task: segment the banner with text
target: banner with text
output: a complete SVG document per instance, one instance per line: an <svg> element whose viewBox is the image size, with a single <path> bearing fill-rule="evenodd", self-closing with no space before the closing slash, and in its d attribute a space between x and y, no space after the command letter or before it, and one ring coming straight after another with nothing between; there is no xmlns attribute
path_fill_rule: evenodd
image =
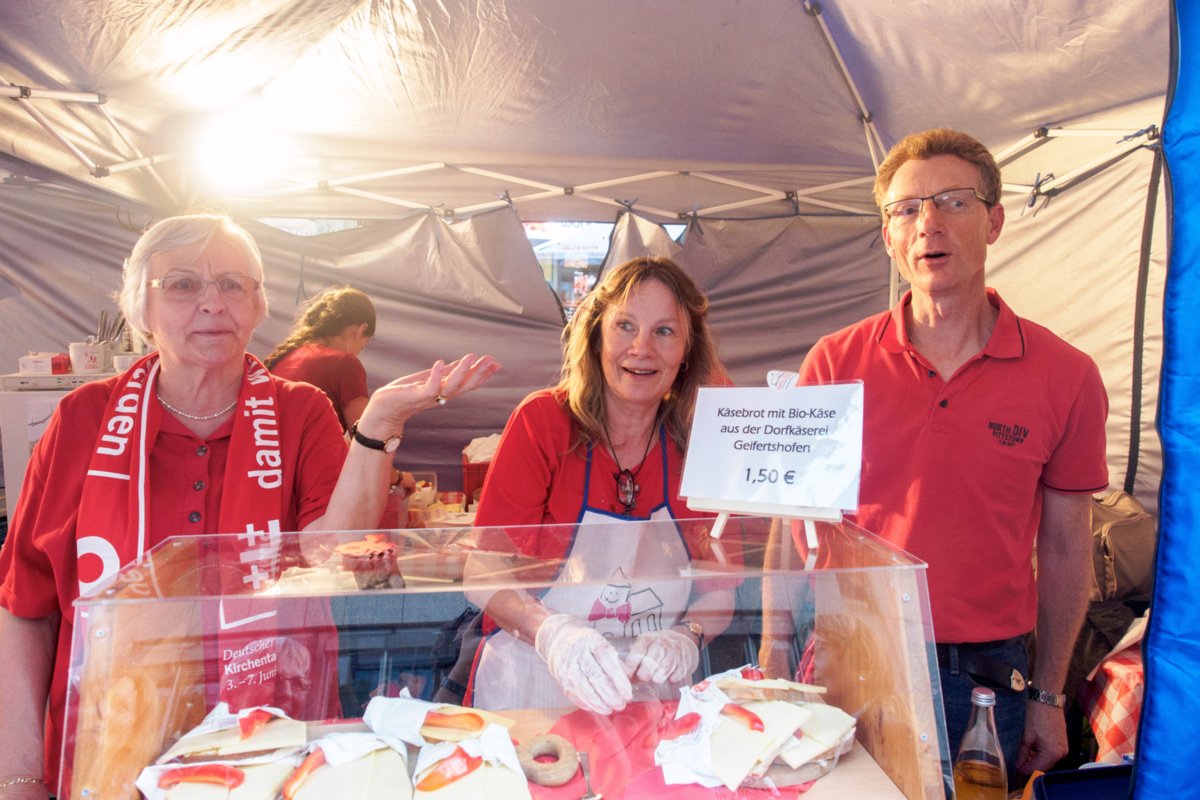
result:
<svg viewBox="0 0 1200 800"><path fill-rule="evenodd" d="M863 390L861 381L848 383L780 389L710 387L699 391L680 493L689 498L703 498L709 506L715 501L731 501L730 510L744 511L747 505L758 504L775 510L778 506L835 509L851 513L857 509L862 450Z"/></svg>

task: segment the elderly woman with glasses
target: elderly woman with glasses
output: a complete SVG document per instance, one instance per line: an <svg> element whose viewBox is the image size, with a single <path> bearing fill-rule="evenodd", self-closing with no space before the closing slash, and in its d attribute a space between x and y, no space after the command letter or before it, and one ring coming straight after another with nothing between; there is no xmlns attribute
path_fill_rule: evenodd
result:
<svg viewBox="0 0 1200 800"><path fill-rule="evenodd" d="M35 450L0 559L0 646L10 670L0 685L0 733L7 744L0 754L0 796L43 796L57 776L73 625L72 601L102 589L119 569L170 535L238 533L242 536L219 537L221 562L233 583L260 565L254 559L285 531L374 528L386 499L392 460L407 418L480 386L500 368L491 357L469 355L393 381L372 394L348 448L330 403L316 387L275 378L245 349L252 332L267 314L261 257L252 236L223 215L186 215L161 220L142 234L127 264L119 300L125 319L157 348L120 376L84 385L63 399ZM220 670L245 671L238 659L268 660L275 634L288 624L282 618L269 634L222 651ZM274 702L273 673L256 686L222 698L235 708Z"/></svg>
<svg viewBox="0 0 1200 800"><path fill-rule="evenodd" d="M672 696L697 668L703 639L726 628L734 605L730 583L669 580L708 555L710 519L689 510L679 494L684 452L699 387L727 383L707 322L707 300L689 276L670 259L636 258L611 270L582 302L565 332L562 377L556 387L529 395L510 417L485 482L476 518L476 526L540 525L549 527L505 531L519 552L546 559L570 558L610 585L554 586L537 599L510 591L478 599L499 630L486 639L470 686L471 702L481 707L554 707L570 703L604 715L620 710L634 697L635 684L644 684L647 694Z"/></svg>

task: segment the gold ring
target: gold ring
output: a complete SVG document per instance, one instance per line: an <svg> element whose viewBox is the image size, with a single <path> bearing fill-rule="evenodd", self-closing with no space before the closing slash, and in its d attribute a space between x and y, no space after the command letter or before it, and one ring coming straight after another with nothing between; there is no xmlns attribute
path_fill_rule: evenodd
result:
<svg viewBox="0 0 1200 800"><path fill-rule="evenodd" d="M436 395L436 401L438 405L444 406L448 399L440 394Z"/></svg>

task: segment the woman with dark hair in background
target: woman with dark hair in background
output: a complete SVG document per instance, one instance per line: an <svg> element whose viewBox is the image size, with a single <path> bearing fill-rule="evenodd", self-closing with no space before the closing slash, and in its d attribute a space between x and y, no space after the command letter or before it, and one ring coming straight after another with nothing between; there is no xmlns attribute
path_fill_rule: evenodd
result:
<svg viewBox="0 0 1200 800"><path fill-rule="evenodd" d="M348 431L361 416L369 397L365 370L358 357L376 330L376 313L372 301L363 291L348 287L330 289L312 299L298 316L291 332L264 360L265 366L278 376L295 381L303 381L317 386L329 397L344 429Z"/></svg>

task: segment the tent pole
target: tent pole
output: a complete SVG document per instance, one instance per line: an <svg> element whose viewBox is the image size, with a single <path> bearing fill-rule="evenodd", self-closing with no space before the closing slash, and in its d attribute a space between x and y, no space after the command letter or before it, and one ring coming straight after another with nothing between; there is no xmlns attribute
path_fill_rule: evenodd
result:
<svg viewBox="0 0 1200 800"><path fill-rule="evenodd" d="M107 99L104 95L90 92L74 92L59 90L40 89L12 84L0 86L0 97L6 97L16 99L39 99L54 100L64 102L77 102L90 104L103 105Z"/></svg>
<svg viewBox="0 0 1200 800"><path fill-rule="evenodd" d="M1079 177L1116 161L1133 151L1147 146L1145 142L1136 139L1130 141L1087 163L1078 167L1063 175L1042 183L1038 188L1040 194L1046 194L1051 191L1060 190Z"/></svg>
<svg viewBox="0 0 1200 800"><path fill-rule="evenodd" d="M330 188L333 192L375 201L412 210L423 210L431 208L428 204L415 203L401 199L344 186Z"/></svg>
<svg viewBox="0 0 1200 800"><path fill-rule="evenodd" d="M1047 128L1044 135L1048 138L1110 138L1125 139L1147 134L1149 129L1132 133L1126 130L1116 129L1083 129Z"/></svg>
<svg viewBox="0 0 1200 800"><path fill-rule="evenodd" d="M156 162L165 158L146 158L142 152L128 139L114 117L110 114L105 106L101 105L97 107L108 122L114 132L131 152L137 157L137 161L127 163L124 168L130 168L134 165L145 166L149 174L163 192L173 203L177 203L177 197L155 167ZM108 175L120 170L117 165L111 165L106 168Z"/></svg>
<svg viewBox="0 0 1200 800"><path fill-rule="evenodd" d="M1010 159L1032 148L1045 142L1046 138L1043 134L1042 129L1029 134L1009 147L994 155L994 159L996 163L1001 165Z"/></svg>
<svg viewBox="0 0 1200 800"><path fill-rule="evenodd" d="M636 181L650 180L656 178L670 176L678 174L678 172L672 171L656 171L621 178L604 180L580 185L574 187L575 192L588 192L607 187L625 184ZM563 190L559 187L559 191Z"/></svg>
<svg viewBox="0 0 1200 800"><path fill-rule="evenodd" d="M380 171L371 173L321 181L296 181L296 186L265 190L263 195L284 195L319 189L330 189L356 183L372 181L384 178L401 176L443 169L449 166L441 162L431 163Z"/></svg>
<svg viewBox="0 0 1200 800"><path fill-rule="evenodd" d="M93 176L98 175L98 165L90 159L77 147L58 132L40 110L33 106L27 98L18 95L15 101L64 148L74 156L88 171ZM8 90L13 88L21 89L0 79L0 89Z"/></svg>
<svg viewBox="0 0 1200 800"><path fill-rule="evenodd" d="M1126 493L1133 495L1140 458L1140 438L1142 413L1143 371L1146 310L1152 244L1154 236L1154 225L1159 193L1163 158L1162 147L1156 147L1148 191L1142 234L1135 300L1134 335L1131 371L1130 440L1123 488Z"/></svg>
<svg viewBox="0 0 1200 800"><path fill-rule="evenodd" d="M872 160L874 168L878 169L879 161L878 156L889 148L884 147L873 121L873 116L867 107L822 15L820 5L810 0L804 0L805 12L815 20L829 49L837 67L851 94L858 109L867 139L868 150Z"/></svg>

